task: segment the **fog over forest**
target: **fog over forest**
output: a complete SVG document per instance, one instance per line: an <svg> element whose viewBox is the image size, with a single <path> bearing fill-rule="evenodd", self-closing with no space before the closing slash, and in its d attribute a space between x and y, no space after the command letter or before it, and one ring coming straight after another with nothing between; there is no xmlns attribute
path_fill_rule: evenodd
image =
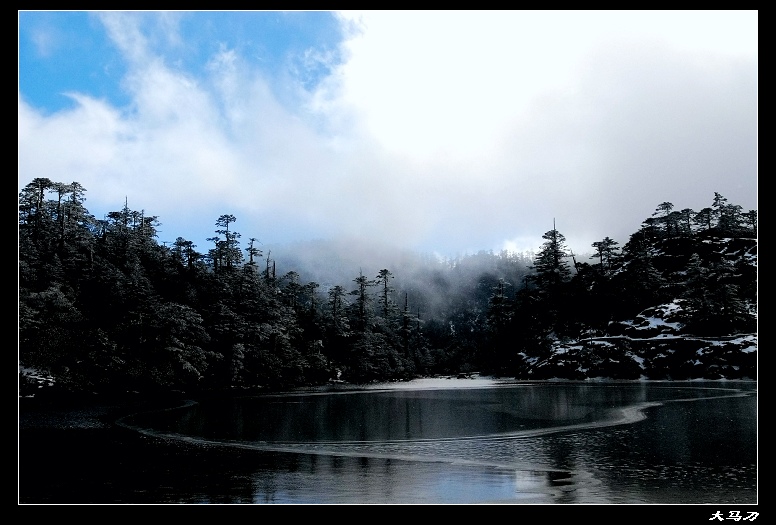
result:
<svg viewBox="0 0 776 525"><path fill-rule="evenodd" d="M270 267L274 263L278 277L282 277L286 272L292 271L298 273L300 282L317 282L320 286L320 292L325 295L332 286L340 285L349 291L354 285L353 281L362 272L368 278L374 278L381 269L387 269L393 274L394 300L402 306L405 292L415 314L419 308L422 319L442 316L452 300L462 295L473 293L472 286L480 285L486 297L490 293L491 279L503 278L517 283L530 272L529 267L533 262L534 251L515 253L504 250L497 252L483 250L475 253L464 253L454 257L447 257L384 245L375 242L370 244L355 239L334 241L318 240L262 247L264 265L269 258ZM590 255L579 255L578 260L587 262ZM491 276L486 281L480 282L483 276Z"/></svg>

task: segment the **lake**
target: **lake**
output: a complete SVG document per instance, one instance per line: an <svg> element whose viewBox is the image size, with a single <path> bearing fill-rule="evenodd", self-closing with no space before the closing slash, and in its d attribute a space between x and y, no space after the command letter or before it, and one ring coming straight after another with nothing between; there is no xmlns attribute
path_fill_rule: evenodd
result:
<svg viewBox="0 0 776 525"><path fill-rule="evenodd" d="M123 466L125 479L113 480L117 501L172 503L378 504L525 503L536 504L757 504L757 390L755 381L621 382L515 382L484 378L452 379L441 378L355 387L342 385L283 394L212 399L125 417L119 421L125 429L170 448L151 465L139 465Z"/></svg>

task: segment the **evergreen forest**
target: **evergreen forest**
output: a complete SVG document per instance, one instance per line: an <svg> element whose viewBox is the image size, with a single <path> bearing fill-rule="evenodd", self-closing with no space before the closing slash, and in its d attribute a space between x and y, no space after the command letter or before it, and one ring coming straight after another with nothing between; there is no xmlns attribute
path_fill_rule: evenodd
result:
<svg viewBox="0 0 776 525"><path fill-rule="evenodd" d="M158 242L159 217L124 206L98 220L86 209L85 187L36 178L19 192L18 349L20 396L46 391L107 392L184 390L202 392L286 388L335 382L362 383L441 375L468 376L475 373L529 380L757 378L757 211L745 211L716 192L708 208L676 210L672 203L662 202L623 245L607 236L591 245L591 256L571 253L561 232L554 228L542 235L545 242L535 255L485 252L449 259L425 258L423 265L367 269L339 281L312 280L302 268L282 268L255 240L238 232L238 217L228 214L213 218L214 230L205 250L181 237L170 243Z"/></svg>

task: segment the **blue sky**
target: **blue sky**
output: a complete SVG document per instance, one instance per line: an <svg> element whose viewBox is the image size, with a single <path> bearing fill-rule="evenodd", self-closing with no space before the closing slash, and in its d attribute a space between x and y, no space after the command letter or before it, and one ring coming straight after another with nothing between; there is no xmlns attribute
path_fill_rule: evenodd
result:
<svg viewBox="0 0 776 525"><path fill-rule="evenodd" d="M255 237L266 247L313 239L347 238L449 256L485 249L535 250L554 222L575 252L591 252L590 244L608 236L623 244L662 201L697 210L711 205L715 191L747 210L757 208L758 11L597 11L137 12L19 11L19 190L37 176L85 186L88 210L99 217L124 205L160 217L160 242L185 237L206 251L219 215L233 214L243 239Z"/></svg>
<svg viewBox="0 0 776 525"><path fill-rule="evenodd" d="M338 64L339 47L343 38L342 26L332 12L211 12L206 13L136 13L138 27L158 57L163 58L169 67L196 77L206 75L209 61L225 49L233 50L253 68L267 79L281 80L293 74L306 90L315 89L319 81ZM119 108L132 104L131 96L122 85L122 78L128 74L130 65L115 41L116 37L98 12L19 12L19 89L28 103L51 112L72 109L77 104L63 94L69 92L79 92L106 101ZM304 61L310 50L330 56L328 63ZM284 93L280 89L275 95L282 99Z"/></svg>

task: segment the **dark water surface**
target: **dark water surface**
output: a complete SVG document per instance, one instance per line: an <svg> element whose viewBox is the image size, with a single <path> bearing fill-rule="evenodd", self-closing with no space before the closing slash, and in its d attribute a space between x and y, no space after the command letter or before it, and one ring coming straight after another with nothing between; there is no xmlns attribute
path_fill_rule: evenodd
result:
<svg viewBox="0 0 776 525"><path fill-rule="evenodd" d="M479 379L455 380L437 379L345 389L212 400L187 403L110 420L110 410L92 420L100 423L68 428L67 419L55 430L34 425L36 414L20 414L20 503L266 503L311 504L376 503L757 504L757 394L756 381L513 383Z"/></svg>

